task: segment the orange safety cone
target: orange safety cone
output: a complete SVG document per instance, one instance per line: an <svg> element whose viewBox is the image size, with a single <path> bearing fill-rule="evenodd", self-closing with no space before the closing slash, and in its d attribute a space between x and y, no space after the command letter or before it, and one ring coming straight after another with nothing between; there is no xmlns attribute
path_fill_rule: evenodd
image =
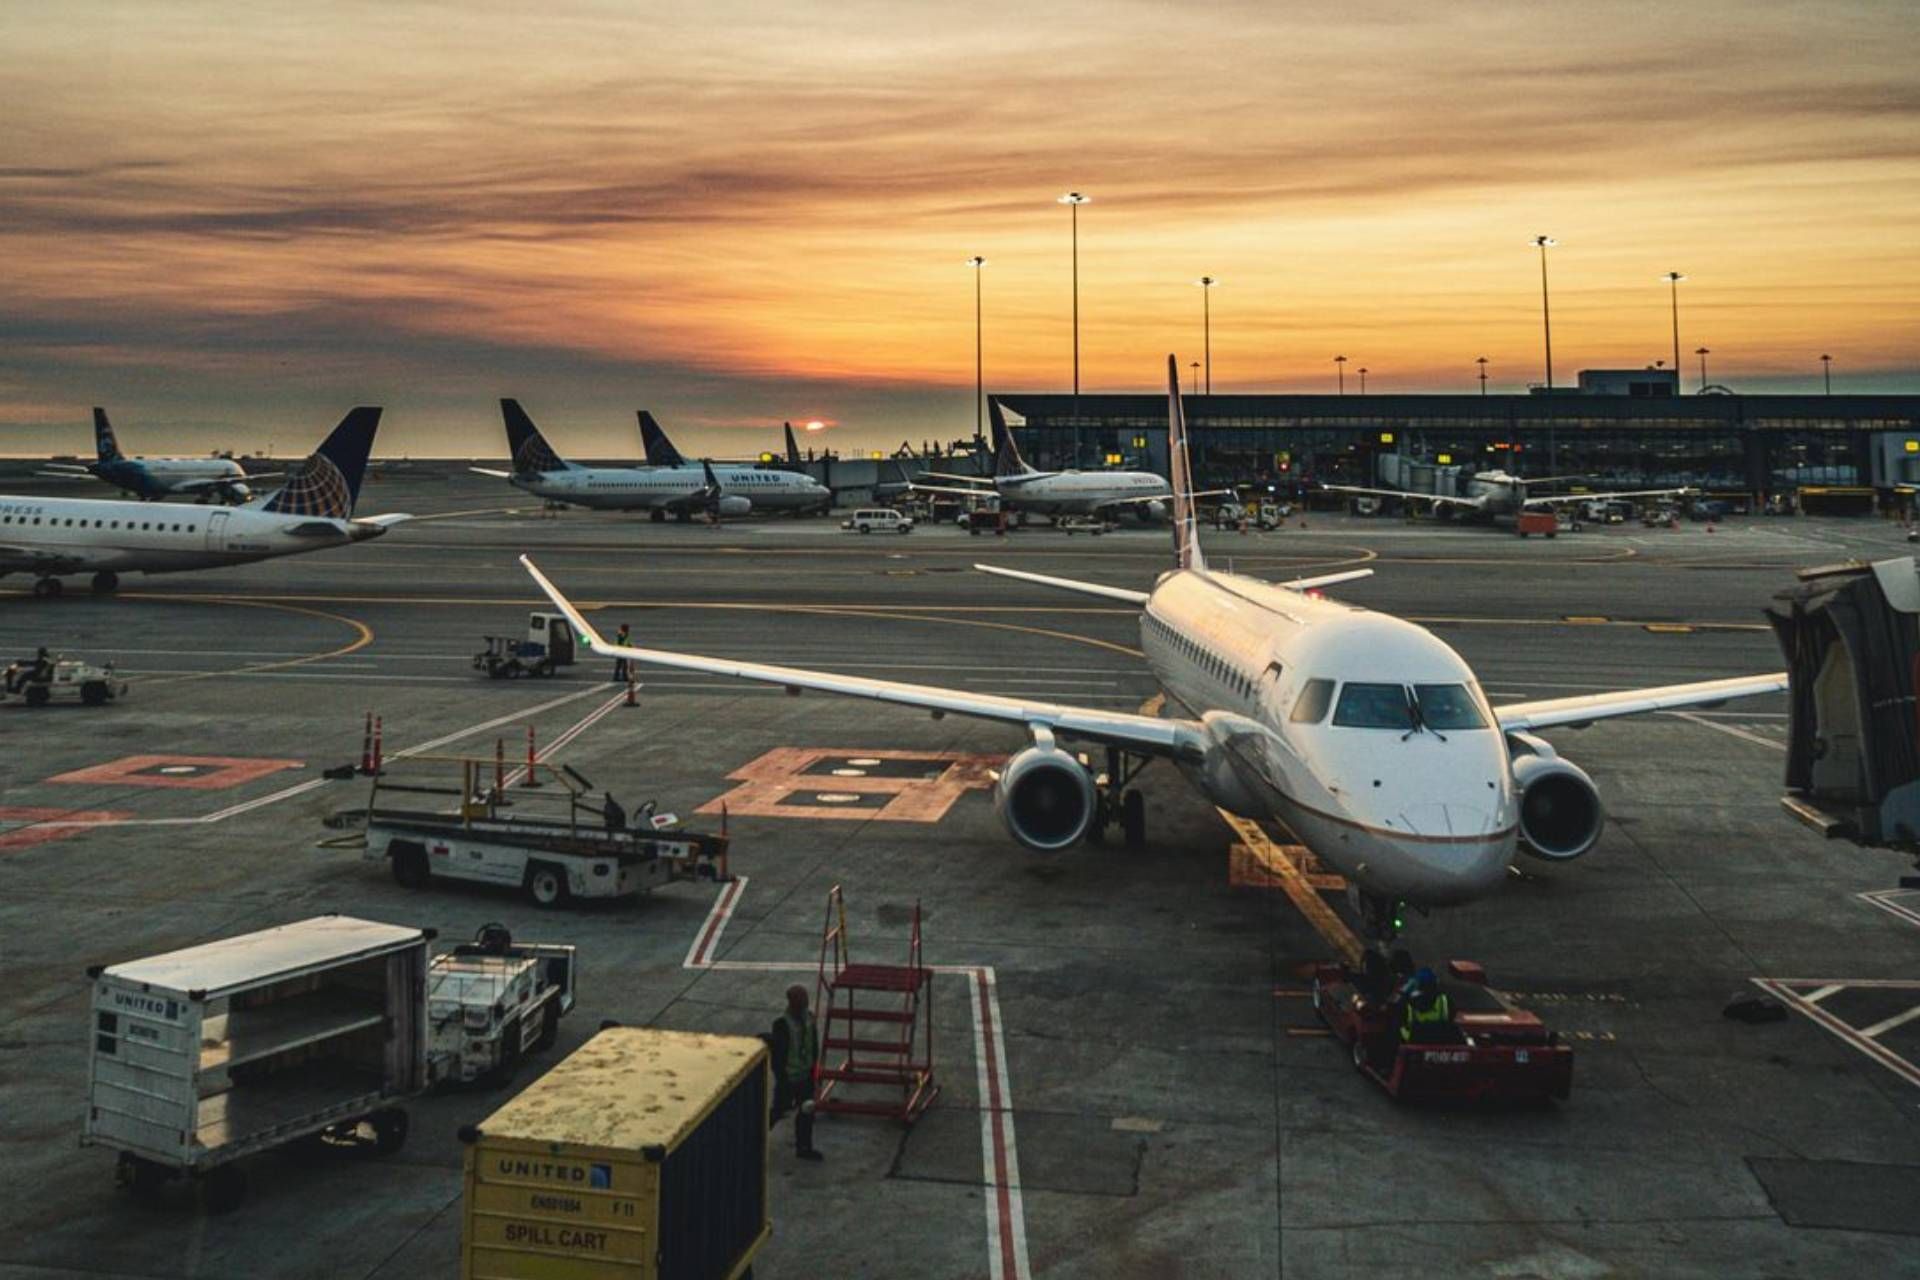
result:
<svg viewBox="0 0 1920 1280"><path fill-rule="evenodd" d="M504 737L496 737L495 779L494 788L496 795L504 795L505 785L504 758Z"/></svg>
<svg viewBox="0 0 1920 1280"><path fill-rule="evenodd" d="M1715 532L1715 526L1710 520L1707 524L1705 531L1707 534L1711 534Z"/></svg>
<svg viewBox="0 0 1920 1280"><path fill-rule="evenodd" d="M636 683L630 676L627 681L626 695L624 705L628 707L637 707L636 688Z"/></svg>
<svg viewBox="0 0 1920 1280"><path fill-rule="evenodd" d="M363 775L370 775L373 771L373 714L369 711L365 716L363 731L363 745L358 772Z"/></svg>
<svg viewBox="0 0 1920 1280"><path fill-rule="evenodd" d="M536 768L538 761L534 726L528 725L526 734L527 740L526 773L522 786L528 788L539 788L542 784L538 781Z"/></svg>
<svg viewBox="0 0 1920 1280"><path fill-rule="evenodd" d="M382 750L382 718L376 714L373 721L371 773L376 776L383 773L382 763L383 759Z"/></svg>

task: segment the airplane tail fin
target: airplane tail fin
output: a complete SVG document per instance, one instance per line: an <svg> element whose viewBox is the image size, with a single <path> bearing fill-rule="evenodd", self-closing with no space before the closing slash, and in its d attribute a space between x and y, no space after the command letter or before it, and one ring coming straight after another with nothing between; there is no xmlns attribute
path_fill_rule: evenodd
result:
<svg viewBox="0 0 1920 1280"><path fill-rule="evenodd" d="M1018 476L1030 473L1034 470L1022 456L1006 421L1004 413L997 400L989 400L990 431L994 450L994 477Z"/></svg>
<svg viewBox="0 0 1920 1280"><path fill-rule="evenodd" d="M508 398L500 400L514 475L531 476L546 472L570 469L570 464L566 463L548 443L517 400Z"/></svg>
<svg viewBox="0 0 1920 1280"><path fill-rule="evenodd" d="M382 412L381 408L361 406L350 411L310 457L290 471L287 483L264 501L262 509L272 513L340 519L350 519L357 498Z"/></svg>
<svg viewBox="0 0 1920 1280"><path fill-rule="evenodd" d="M96 405L92 410L98 460L102 462L111 462L121 460L123 456L105 410Z"/></svg>
<svg viewBox="0 0 1920 1280"><path fill-rule="evenodd" d="M796 467L802 465L801 455L791 423L784 423L786 452L788 465Z"/></svg>
<svg viewBox="0 0 1920 1280"><path fill-rule="evenodd" d="M1194 501L1194 487L1188 444L1186 424L1179 386L1179 370L1176 357L1168 356L1169 385L1169 452L1172 498L1172 526L1176 566L1182 569L1205 570L1206 565L1198 540L1198 524Z"/></svg>
<svg viewBox="0 0 1920 1280"><path fill-rule="evenodd" d="M687 465L687 460L670 441L657 421L649 411L641 410L637 413L646 461L650 466L675 467Z"/></svg>

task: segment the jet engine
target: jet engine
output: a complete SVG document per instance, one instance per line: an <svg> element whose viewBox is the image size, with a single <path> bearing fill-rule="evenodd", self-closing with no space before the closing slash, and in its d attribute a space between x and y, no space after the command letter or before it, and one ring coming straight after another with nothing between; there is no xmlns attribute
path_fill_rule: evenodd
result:
<svg viewBox="0 0 1920 1280"><path fill-rule="evenodd" d="M1522 852L1546 861L1564 862L1583 856L1596 843L1604 827L1604 810L1596 787L1584 771L1558 755L1549 743L1530 734L1515 733L1508 736L1514 778L1519 795L1519 821Z"/></svg>
<svg viewBox="0 0 1920 1280"><path fill-rule="evenodd" d="M994 793L996 811L1014 838L1030 849L1052 853L1079 842L1089 830L1098 805L1093 776L1073 755L1051 744L1031 746L1014 755L1001 771Z"/></svg>
<svg viewBox="0 0 1920 1280"><path fill-rule="evenodd" d="M251 500L253 493L249 486L240 482L231 482L222 486L219 492L220 500L228 505L242 505Z"/></svg>
<svg viewBox="0 0 1920 1280"><path fill-rule="evenodd" d="M721 496L715 504L718 514L724 517L745 516L752 510L752 501L747 497L735 495Z"/></svg>

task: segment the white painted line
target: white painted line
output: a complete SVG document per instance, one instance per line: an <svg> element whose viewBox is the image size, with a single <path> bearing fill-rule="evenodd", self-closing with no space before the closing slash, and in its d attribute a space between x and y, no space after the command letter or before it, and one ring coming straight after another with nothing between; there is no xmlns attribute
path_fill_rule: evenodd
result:
<svg viewBox="0 0 1920 1280"><path fill-rule="evenodd" d="M1861 1035L1876 1039L1883 1034L1920 1017L1920 1003L1900 1014L1895 1015L1871 1026L1859 1029Z"/></svg>
<svg viewBox="0 0 1920 1280"><path fill-rule="evenodd" d="M1920 901L1920 891L1900 889L1867 892L1857 895L1860 899L1913 925L1920 926L1920 912L1903 902L1894 900L1911 895Z"/></svg>
<svg viewBox="0 0 1920 1280"><path fill-rule="evenodd" d="M1888 1049L1849 1024L1802 997L1793 989L1793 985L1807 985L1808 980L1753 978L1755 985L1794 1008L1878 1063L1915 1086L1920 1087L1920 1067ZM1843 985L1867 987L1904 987L1920 991L1920 982L1876 981L1845 982Z"/></svg>
<svg viewBox="0 0 1920 1280"><path fill-rule="evenodd" d="M1830 984L1802 997L1810 1003L1818 1003L1828 997L1844 989L1844 984Z"/></svg>
<svg viewBox="0 0 1920 1280"><path fill-rule="evenodd" d="M1784 742L1766 738L1731 725L1718 723L1699 714L1685 711L1667 711L1660 714L1683 720L1771 749L1784 752L1788 749Z"/></svg>

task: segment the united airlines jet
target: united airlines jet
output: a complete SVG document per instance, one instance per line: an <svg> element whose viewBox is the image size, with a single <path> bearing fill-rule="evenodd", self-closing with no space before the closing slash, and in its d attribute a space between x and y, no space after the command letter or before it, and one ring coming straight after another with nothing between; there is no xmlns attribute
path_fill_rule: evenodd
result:
<svg viewBox="0 0 1920 1280"><path fill-rule="evenodd" d="M1039 471L1025 461L1006 422L998 401L989 404L996 473L992 478L926 473L928 477L949 482L945 485L928 485L915 480L911 490L971 498L994 499L1008 512L1044 514L1051 517L1111 515L1127 509L1144 519L1164 517L1170 495L1167 482L1153 472L1127 471Z"/></svg>
<svg viewBox="0 0 1920 1280"><path fill-rule="evenodd" d="M93 407L97 460L88 464L48 463L38 474L45 478L66 479L96 478L147 501L175 495L191 495L202 501L241 503L253 497L249 483L278 478L280 473L249 474L232 458L128 457L122 451L104 408Z"/></svg>
<svg viewBox="0 0 1920 1280"><path fill-rule="evenodd" d="M1199 546L1177 364L1168 359L1174 562L1145 592L981 565L1000 576L1141 607L1140 636L1146 660L1167 694L1167 718L608 643L525 555L521 562L596 652L642 663L831 693L1012 724L1029 739L998 772L995 804L1013 839L1038 852L1064 849L1118 819L1131 843L1144 837L1145 800L1129 783L1147 761L1169 759L1211 803L1242 816L1281 823L1351 884L1371 940L1383 948L1397 931L1401 906L1453 905L1484 895L1501 883L1516 851L1553 862L1578 858L1593 847L1603 829L1600 797L1590 778L1535 731L1784 690L1787 676L1778 673L1493 707L1465 661L1442 640L1413 623L1323 598L1319 589L1371 573L1365 569L1276 583L1210 569ZM1105 748L1104 770L1066 744Z"/></svg>
<svg viewBox="0 0 1920 1280"><path fill-rule="evenodd" d="M114 592L122 572L164 573L223 566L312 551L375 538L409 516L396 514L357 519L352 516L381 413L378 407L352 409L312 455L292 470L283 488L241 507L209 509L116 500L66 499L0 495L0 575L23 572L35 575L34 595L60 595L63 575L90 573L95 594Z"/></svg>

